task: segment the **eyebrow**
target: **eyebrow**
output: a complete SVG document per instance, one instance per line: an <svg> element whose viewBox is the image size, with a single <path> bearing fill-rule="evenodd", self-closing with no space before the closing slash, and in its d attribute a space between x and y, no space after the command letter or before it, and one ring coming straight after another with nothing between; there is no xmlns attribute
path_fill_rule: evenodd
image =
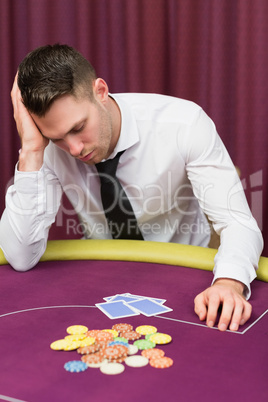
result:
<svg viewBox="0 0 268 402"><path fill-rule="evenodd" d="M84 118L74 124L72 128L65 134L68 134L70 133L74 130L76 130L74 129L85 121L85 118Z"/></svg>
<svg viewBox="0 0 268 402"><path fill-rule="evenodd" d="M74 130L75 130L76 127L86 121L86 119L84 118L74 124L72 128L64 134L62 138L60 138L61 139L63 139L66 135L70 133ZM38 128L42 135L49 140L54 141L60 140L59 139L59 138L52 138L47 136L41 132L39 128Z"/></svg>

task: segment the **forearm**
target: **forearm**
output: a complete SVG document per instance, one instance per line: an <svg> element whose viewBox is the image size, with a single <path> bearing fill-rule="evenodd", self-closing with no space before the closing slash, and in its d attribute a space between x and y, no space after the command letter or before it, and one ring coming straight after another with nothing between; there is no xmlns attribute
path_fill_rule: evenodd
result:
<svg viewBox="0 0 268 402"><path fill-rule="evenodd" d="M187 163L186 167L189 178L192 184L194 193L198 199L201 208L213 224L214 229L221 237L221 244L215 259L215 280L219 278L229 278L240 281L246 285L246 297L250 296L250 283L256 276L256 271L263 244L261 233L251 213L240 181L235 168L221 140L217 134L214 124L205 115L201 113L190 133L185 140L185 149L184 153Z"/></svg>
<svg viewBox="0 0 268 402"><path fill-rule="evenodd" d="M256 221L253 218L244 225L235 222L226 226L221 233L221 245L215 258L214 277L214 281L220 278L230 278L239 281L245 285L244 294L248 300L250 296L250 283L256 278L256 271L258 267L259 257L262 251L263 245L263 241L261 233L257 226ZM250 222L252 226L248 226Z"/></svg>
<svg viewBox="0 0 268 402"><path fill-rule="evenodd" d="M14 269L18 271L26 271L34 267L38 262L40 258L46 249L47 237L43 233L44 239L40 238L36 243L30 243L27 238L27 236L23 237L17 232L18 224L14 227L12 220L6 208L1 218L0 227L0 246L7 260ZM25 221L29 227L32 222L25 220ZM21 224L22 227L26 225Z"/></svg>
<svg viewBox="0 0 268 402"><path fill-rule="evenodd" d="M50 226L54 222L60 201L58 197L52 197L47 201L47 194L55 190L56 181L50 178L49 182L43 171L21 174L17 174L14 185L9 188L6 197L6 208L1 219L0 226L0 245L9 263L17 270L25 271L33 267L39 260L45 250Z"/></svg>
<svg viewBox="0 0 268 402"><path fill-rule="evenodd" d="M28 151L23 148L20 152L19 157L18 169L19 171L30 172L39 171L41 168L43 164L44 154L44 150Z"/></svg>

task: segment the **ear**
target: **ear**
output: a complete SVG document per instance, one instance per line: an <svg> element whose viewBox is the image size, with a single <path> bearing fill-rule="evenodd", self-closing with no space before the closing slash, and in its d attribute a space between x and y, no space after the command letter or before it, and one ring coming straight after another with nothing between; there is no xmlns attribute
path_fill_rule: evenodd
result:
<svg viewBox="0 0 268 402"><path fill-rule="evenodd" d="M96 99L103 103L106 103L108 99L108 95L109 91L107 83L101 78L97 78L93 83L93 92L94 94Z"/></svg>

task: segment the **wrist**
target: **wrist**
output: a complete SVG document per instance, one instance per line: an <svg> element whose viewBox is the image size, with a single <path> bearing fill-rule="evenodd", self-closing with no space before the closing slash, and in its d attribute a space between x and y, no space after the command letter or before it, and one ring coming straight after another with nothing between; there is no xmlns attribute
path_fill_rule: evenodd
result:
<svg viewBox="0 0 268 402"><path fill-rule="evenodd" d="M34 151L32 150L27 150L23 148L22 148L20 152L19 159L18 170L27 172L40 170L43 164L44 154L44 150L38 150Z"/></svg>
<svg viewBox="0 0 268 402"><path fill-rule="evenodd" d="M243 295L246 288L245 284L237 280L229 278L219 278L215 280L214 284L231 287L241 294L242 295Z"/></svg>

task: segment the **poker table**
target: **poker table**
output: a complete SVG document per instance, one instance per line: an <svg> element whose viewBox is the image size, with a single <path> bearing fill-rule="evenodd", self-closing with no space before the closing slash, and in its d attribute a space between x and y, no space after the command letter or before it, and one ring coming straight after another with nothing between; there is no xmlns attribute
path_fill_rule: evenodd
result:
<svg viewBox="0 0 268 402"><path fill-rule="evenodd" d="M50 241L44 255L35 268L22 274L9 267L0 249L0 278L1 282L0 307L0 400L9 401L45 402L91 401L95 402L114 401L150 401L158 402L173 401L216 401L267 401L268 387L267 373L268 365L268 259L261 256L258 273L258 279L253 282L251 302L253 310L250 320L236 332L220 332L217 327L209 328L196 317L193 309L194 297L211 284L212 278L213 260L217 250L198 247L150 242L115 240L70 240L66 241ZM91 329L110 329L115 323L127 322L135 328L141 325L155 326L159 332L168 334L173 338L169 344L159 346L173 361L172 367L161 369L148 366L138 368L126 366L123 374L105 375L97 368L90 368L80 373L70 373L64 369L64 363L81 358L76 351L56 351L49 348L52 342L67 335L66 328L71 325L84 325ZM106 296L128 293L167 300L165 304L174 311L151 317L141 315L113 320L109 318L94 305L103 302Z"/></svg>

